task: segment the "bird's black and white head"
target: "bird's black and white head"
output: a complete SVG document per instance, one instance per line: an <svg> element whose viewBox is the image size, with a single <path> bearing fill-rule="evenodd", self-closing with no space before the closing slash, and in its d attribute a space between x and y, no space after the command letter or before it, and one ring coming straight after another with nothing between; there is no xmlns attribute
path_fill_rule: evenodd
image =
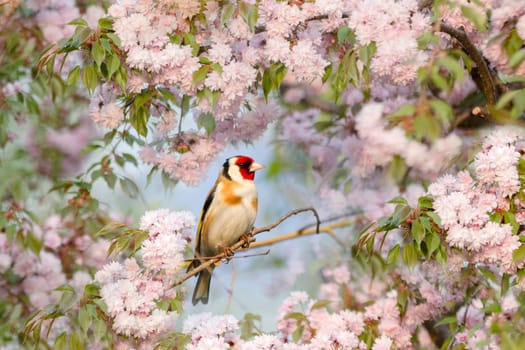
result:
<svg viewBox="0 0 525 350"><path fill-rule="evenodd" d="M238 155L238 156L231 157L226 160L223 165L223 175L227 178L231 180L239 182L246 181L253 181L254 177L256 171L265 167L253 161L253 159L247 156Z"/></svg>

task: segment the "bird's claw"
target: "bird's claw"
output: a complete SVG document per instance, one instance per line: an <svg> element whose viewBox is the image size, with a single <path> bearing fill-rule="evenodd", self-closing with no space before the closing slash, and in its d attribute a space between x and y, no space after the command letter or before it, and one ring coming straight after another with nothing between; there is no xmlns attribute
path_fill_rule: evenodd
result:
<svg viewBox="0 0 525 350"><path fill-rule="evenodd" d="M224 259L225 257L228 261L233 256L235 252L234 251L231 247L227 246L225 246L221 245L217 247L222 251L224 255Z"/></svg>
<svg viewBox="0 0 525 350"><path fill-rule="evenodd" d="M243 241L243 243L241 247L244 249L247 249L249 246L252 240L253 236L252 236L251 232L249 233L245 233L242 235L241 235L239 240L242 241Z"/></svg>

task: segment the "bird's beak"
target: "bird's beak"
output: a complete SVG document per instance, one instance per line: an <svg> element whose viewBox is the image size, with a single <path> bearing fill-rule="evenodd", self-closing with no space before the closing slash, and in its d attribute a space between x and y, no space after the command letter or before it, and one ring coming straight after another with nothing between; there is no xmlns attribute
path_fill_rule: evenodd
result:
<svg viewBox="0 0 525 350"><path fill-rule="evenodd" d="M254 162L254 164L253 162L249 168L250 173L251 172L255 172L256 171L264 168L264 166L260 164Z"/></svg>

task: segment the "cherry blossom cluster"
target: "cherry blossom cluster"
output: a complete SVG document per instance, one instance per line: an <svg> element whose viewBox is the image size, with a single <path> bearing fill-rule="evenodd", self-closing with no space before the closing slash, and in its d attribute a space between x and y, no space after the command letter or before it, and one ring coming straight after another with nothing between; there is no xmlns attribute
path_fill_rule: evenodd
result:
<svg viewBox="0 0 525 350"><path fill-rule="evenodd" d="M429 54L418 48L417 38L424 32L430 28L430 22L429 13L419 11L417 1L411 0L396 1L392 0L384 1L377 0L369 1L361 0L353 2L355 7L351 8L348 23L349 27L353 29L360 44L365 45L375 41L377 50L371 62L372 71L378 78L383 77L399 85L405 85L413 82L417 76L417 70L429 61ZM379 31L382 35L376 36Z"/></svg>
<svg viewBox="0 0 525 350"><path fill-rule="evenodd" d="M23 247L13 241L4 233L0 233L0 274L11 273L22 283L14 284L6 279L0 280L1 291L0 296L5 297L17 295L26 295L29 301L28 307L33 311L58 302L61 293L54 290L63 284L70 284L78 293L82 293L85 285L91 281L91 275L83 269L73 270L73 266L84 266L92 268L100 268L104 262L109 242L101 239L96 241L82 232L71 229L73 224L71 218L62 218L57 215L53 215L48 218L42 226L31 226L24 224L23 236L33 235L32 239L41 240L43 247L37 252Z"/></svg>
<svg viewBox="0 0 525 350"><path fill-rule="evenodd" d="M36 13L35 20L36 24L42 31L43 37L47 44L55 44L61 39L69 37L73 34L75 27L67 24L70 22L83 16L92 28L96 28L98 19L104 16L104 10L99 6L93 5L88 7L82 16L75 2L60 0L46 0L44 1L27 1L28 8Z"/></svg>
<svg viewBox="0 0 525 350"><path fill-rule="evenodd" d="M140 229L148 233L148 238L143 241L140 251L140 257L133 257L121 262L114 261L105 265L95 275L95 281L100 284L100 294L107 307L108 313L113 318L112 326L115 332L122 335L140 339L147 341L157 335L173 330L178 315L176 311L165 310L158 307L159 302L173 299L177 297L177 292L172 286L174 277L183 269L184 261L183 254L191 240L193 228L195 224L195 217L189 212L173 212L166 209L161 209L146 212L141 219Z"/></svg>
<svg viewBox="0 0 525 350"><path fill-rule="evenodd" d="M348 157L353 174L362 177L369 175L375 168L387 165L395 155L401 156L410 167L425 174L436 174L455 156L460 152L461 140L456 134L452 133L445 137L437 140L430 146L407 137L404 129L397 126L388 128L383 118L383 106L379 104L366 104L356 117L356 136L346 139L344 145L345 155Z"/></svg>
<svg viewBox="0 0 525 350"><path fill-rule="evenodd" d="M350 274L347 265L339 265L333 268L323 268L323 275L327 281L319 287L319 299L324 300L329 300L331 309L341 312L350 305L368 305L360 315L367 325L374 325L379 332L376 342L388 342L396 348L409 348L417 344L422 347L429 346L433 344L424 325L425 322L434 320L444 312L450 311L452 305L463 302L465 297L465 286L476 282L465 278L461 271L463 267L463 258L458 254L452 254L444 267L433 261L420 264L409 270L399 270L388 276L386 275L381 278L370 278L368 272L364 272L356 265ZM399 301L399 292L405 290L418 291L413 295L409 295L402 311Z"/></svg>
<svg viewBox="0 0 525 350"><path fill-rule="evenodd" d="M34 161L37 169L40 173L53 177L60 173L70 176L75 175L80 171L85 160L86 156L83 152L84 147L99 134L87 116L83 116L79 122L56 129L41 130L31 127L25 136L25 146L29 154ZM51 159L51 155L57 158L54 162Z"/></svg>
<svg viewBox="0 0 525 350"><path fill-rule="evenodd" d="M275 335L267 334L260 334L249 340L242 340L238 335L239 323L232 315L214 316L208 313L189 316L184 324L183 331L192 337L191 343L186 346L188 350L219 348L227 349L231 347L249 350L254 349L280 349L284 350L315 349L324 349L332 347L341 347L345 349L367 349L366 344L357 338L364 330L364 320L361 314L349 311L342 311L338 313L329 313L324 306L315 306L315 301L310 299L305 292L292 292L290 297L285 300L278 311L278 325L279 333ZM392 341L383 337L377 340L373 349L378 350L390 349ZM293 341L290 336L298 328L299 322L304 328L300 341ZM290 315L294 312L304 315L304 318L293 319Z"/></svg>
<svg viewBox="0 0 525 350"><path fill-rule="evenodd" d="M521 246L519 238L510 223L502 223L491 220L491 214L499 212L504 213L509 211L514 196L521 189L517 166L521 156L522 144L517 140L521 140L519 133L511 129L502 129L488 136L483 143L481 151L477 154L473 163L473 171L474 177L467 171L462 171L455 175L445 175L429 186L429 192L434 198L434 208L441 220L441 225L446 231L446 241L451 247L455 247L469 253L471 262L476 263L494 264L500 267L504 272L513 273L519 267L523 266L523 261L517 265L513 258L513 252Z"/></svg>
<svg viewBox="0 0 525 350"><path fill-rule="evenodd" d="M218 18L218 2L207 2L204 10L205 20L195 20L200 10L200 4L193 0L184 5L149 1L117 3L111 6L107 12L115 21L114 28L122 43L122 47L126 52L126 64L137 72L152 73L150 80L132 73L130 81L142 81L138 86L161 85L175 87L185 94L195 95L198 90L207 89L221 92L217 103L212 106L207 99L200 99L199 108L204 112L212 111L218 120L237 116L244 101L250 100L253 95L251 91L261 70L273 63L283 63L288 70L287 79L310 82L322 77L324 68L331 62L321 36L345 25L354 30L360 44L367 45L374 39L377 45L377 53L372 62L373 71L379 76L391 77L394 82L404 84L415 79L417 69L427 60L424 52L417 49L416 38L429 28L429 16L418 10L416 0L376 2L373 7L365 1L347 3L340 1L322 1L291 4L267 0L259 3L255 9L258 13L256 26L265 30L253 30L239 12L235 11L229 18ZM190 18L195 29L195 40L204 50L197 55L189 44L179 45L170 41L170 35L190 32ZM211 63L216 64L199 83L193 83L193 73ZM378 29L387 34L378 41L374 34ZM407 48L402 50L397 49L401 43ZM377 17L377 10L383 15Z"/></svg>

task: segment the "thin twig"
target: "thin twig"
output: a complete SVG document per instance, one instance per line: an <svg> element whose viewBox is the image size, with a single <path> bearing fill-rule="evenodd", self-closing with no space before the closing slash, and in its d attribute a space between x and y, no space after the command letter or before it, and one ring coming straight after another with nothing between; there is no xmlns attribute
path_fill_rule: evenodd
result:
<svg viewBox="0 0 525 350"><path fill-rule="evenodd" d="M260 233L269 231L279 225L288 218L301 212L312 211L316 219L316 232L319 233L320 221L319 216L316 210L312 206L307 208L302 208L293 210L284 215L273 223L257 229L253 229L250 236L247 240L241 240L230 247L230 250L234 252L239 250L248 243L249 244L255 241L254 236ZM222 253L214 257L208 258L210 260L204 261L206 257L200 257L199 259L202 263L174 281L172 287L180 284L205 269L207 269L216 264L223 258L227 258L226 253Z"/></svg>
<svg viewBox="0 0 525 350"><path fill-rule="evenodd" d="M350 220L345 220L343 221L322 227L318 230L310 229L303 229L295 231L290 233L277 236L266 240L255 242L249 246L249 249L272 245L282 241L293 239L301 236L305 236L320 233L326 233L330 235L336 242L342 246L346 245L334 234L334 229L349 226L355 223Z"/></svg>
<svg viewBox="0 0 525 350"><path fill-rule="evenodd" d="M293 210L282 216L277 220L273 223L258 229L254 229L252 232L252 236L256 236L255 235L260 233L269 231L279 225L284 221L290 217L297 214L302 213L300 212L312 211L316 219L316 232L319 232L320 224L321 222L318 214L316 210L312 207L308 207L306 208L302 208Z"/></svg>

